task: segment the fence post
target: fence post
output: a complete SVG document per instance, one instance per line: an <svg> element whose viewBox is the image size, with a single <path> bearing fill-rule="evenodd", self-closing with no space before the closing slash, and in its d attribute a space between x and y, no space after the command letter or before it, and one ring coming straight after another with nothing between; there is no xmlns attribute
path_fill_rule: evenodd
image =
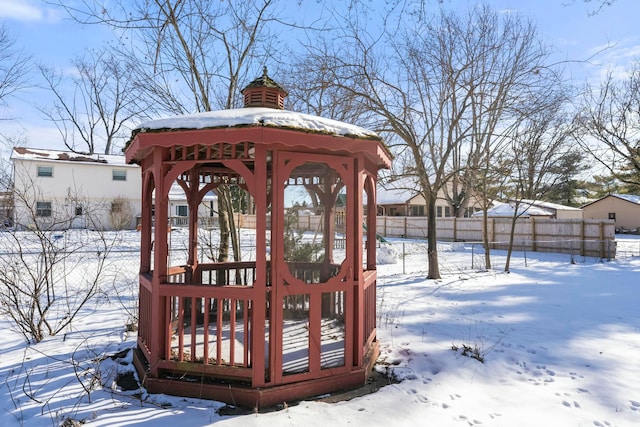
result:
<svg viewBox="0 0 640 427"><path fill-rule="evenodd" d="M537 251L537 234L535 218L534 217L530 217L531 226L532 242L532 251L535 252Z"/></svg>
<svg viewBox="0 0 640 427"><path fill-rule="evenodd" d="M585 256L586 248L585 237L585 233L586 225L584 220L581 220L580 239L581 243L580 244L580 255L584 257Z"/></svg>
<svg viewBox="0 0 640 427"><path fill-rule="evenodd" d="M406 268L405 270L406 265L405 261L406 255L405 247L405 243L403 241L402 245L402 249L403 255L402 253L403 270L403 274L406 274Z"/></svg>
<svg viewBox="0 0 640 427"><path fill-rule="evenodd" d="M386 237L388 236L387 231L387 217L386 215L382 218L384 219L383 223L384 229L384 236Z"/></svg>
<svg viewBox="0 0 640 427"><path fill-rule="evenodd" d="M600 243L601 250L600 251L601 258L605 258L605 254L604 227L604 222L600 221L599 226L599 231L601 245Z"/></svg>
<svg viewBox="0 0 640 427"><path fill-rule="evenodd" d="M491 234L491 248L495 250L496 232L495 228L495 223L496 219L492 217L491 222L491 229L492 227Z"/></svg>
<svg viewBox="0 0 640 427"><path fill-rule="evenodd" d="M407 226L408 217L406 215L404 218L404 232L403 237L406 238L408 237Z"/></svg>
<svg viewBox="0 0 640 427"><path fill-rule="evenodd" d="M475 251L475 243L472 243L472 251L471 249L472 254L471 269L474 269Z"/></svg>
<svg viewBox="0 0 640 427"><path fill-rule="evenodd" d="M453 220L453 241L456 242L457 242L457 217L454 217Z"/></svg>

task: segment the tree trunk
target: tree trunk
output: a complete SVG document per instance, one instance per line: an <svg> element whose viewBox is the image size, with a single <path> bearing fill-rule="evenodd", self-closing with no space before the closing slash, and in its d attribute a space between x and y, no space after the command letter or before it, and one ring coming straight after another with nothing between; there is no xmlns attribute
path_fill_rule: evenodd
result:
<svg viewBox="0 0 640 427"><path fill-rule="evenodd" d="M427 232L428 273L427 279L440 279L439 264L438 260L437 245L436 218L436 197L430 196L428 200L428 214L427 223L428 227Z"/></svg>
<svg viewBox="0 0 640 427"><path fill-rule="evenodd" d="M491 263L491 258L490 254L491 248L491 243L489 239L488 218L486 209L483 216L483 242L485 262L485 269L488 270L492 268Z"/></svg>

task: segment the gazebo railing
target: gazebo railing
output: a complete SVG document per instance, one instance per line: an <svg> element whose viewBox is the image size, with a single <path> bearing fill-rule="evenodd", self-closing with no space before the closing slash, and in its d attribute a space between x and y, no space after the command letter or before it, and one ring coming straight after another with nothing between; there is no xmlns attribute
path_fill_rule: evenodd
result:
<svg viewBox="0 0 640 427"><path fill-rule="evenodd" d="M308 262L288 262L289 270L294 277L308 284L317 284L327 282L330 278L335 276L339 273L341 265L339 264L318 263Z"/></svg>
<svg viewBox="0 0 640 427"><path fill-rule="evenodd" d="M250 352L251 321L252 297L241 298L231 296L219 295L215 297L205 296L173 296L169 298L168 310L171 321L171 338L167 343L167 349L168 359L175 361L197 363L204 365L251 367ZM225 292L215 292L221 295Z"/></svg>
<svg viewBox="0 0 640 427"><path fill-rule="evenodd" d="M200 264L190 273L186 266L169 267L165 280L160 286L160 294L164 301L164 317L167 321L167 333L163 343L163 356L156 363L163 377L203 376L247 383L251 381L255 355L252 348L254 329L253 307L260 299L255 286L256 272L255 262L222 263ZM291 274L312 287L298 288L292 295L285 295L277 305L269 304L267 310L282 310L283 336L288 339L292 328L300 321L315 325L318 330L309 330L307 339L322 344L322 351L316 367L309 361L305 362L289 349L290 343L283 342L283 373L289 376L299 373L297 366L301 363L308 369L348 368L345 364L349 359L345 341L347 320L345 316L351 305L347 303L351 288L337 283L315 287L340 273L340 264L303 263L289 263ZM375 311L367 308L370 304L375 304L375 271L365 275L364 347L370 344L375 326ZM141 317L150 312L152 289L150 282L152 275L148 273L149 284L141 287ZM319 311L311 313L311 299L315 299ZM143 342L150 336L150 331L139 331ZM271 325L267 319L264 330L268 335Z"/></svg>
<svg viewBox="0 0 640 427"><path fill-rule="evenodd" d="M252 286L256 278L256 265L254 261L249 261L245 262L215 263L200 264L196 267L192 281L195 283L205 285L235 285ZM268 280L269 274L266 275Z"/></svg>
<svg viewBox="0 0 640 427"><path fill-rule="evenodd" d="M200 368L189 367L188 372L211 373L211 369L218 367L214 374L224 377L249 377L251 372L234 369L225 374L221 367L251 368L251 314L254 295L252 288L256 277L256 262L202 263L195 267L192 274L186 266L172 267L168 270L165 282L162 286L162 293L167 296L167 317L171 322L171 334L166 343L165 353L167 357L160 365L166 369L173 370L184 368L181 362L200 365Z"/></svg>

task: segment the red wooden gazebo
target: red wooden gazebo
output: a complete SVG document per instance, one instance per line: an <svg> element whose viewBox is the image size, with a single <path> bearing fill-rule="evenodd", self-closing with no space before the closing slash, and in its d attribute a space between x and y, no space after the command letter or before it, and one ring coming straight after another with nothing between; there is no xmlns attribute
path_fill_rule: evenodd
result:
<svg viewBox="0 0 640 427"><path fill-rule="evenodd" d="M267 76L266 71L243 90L245 108L187 115L147 122L135 130L126 150L126 162L139 164L142 169L141 267L140 273L138 346L133 360L142 381L150 392L214 399L241 406L264 407L364 385L379 352L376 340L375 193L378 169L390 167L390 155L379 137L373 132L341 122L282 110L287 92ZM199 205L206 194L219 191L223 185L237 200L251 200L244 208L255 215L255 223L241 230L252 239L254 250L240 259L219 260L203 256L211 250L201 235L216 236L218 229L205 228L205 218L198 218ZM170 248L168 191L176 181L184 190L189 208L188 237L182 257Z"/></svg>

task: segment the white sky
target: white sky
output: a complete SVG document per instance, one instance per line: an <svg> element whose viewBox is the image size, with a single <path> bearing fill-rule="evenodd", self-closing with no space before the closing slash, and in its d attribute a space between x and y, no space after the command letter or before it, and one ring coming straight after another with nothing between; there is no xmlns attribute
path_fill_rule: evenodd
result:
<svg viewBox="0 0 640 427"><path fill-rule="evenodd" d="M578 80L595 79L609 67L617 67L621 69L640 52L640 31L637 24L637 18L640 14L640 3L636 0L616 0L612 6L605 7L596 15L592 16L588 13L595 10L600 0L593 0L589 3L579 0L487 0L491 6L506 13L515 10L534 19L544 40L555 47L558 60L585 60L606 46L612 46L592 59L592 64L569 64L566 69ZM0 0L0 18L23 51L32 55L37 61L61 69L69 68L71 58L82 53L86 47L100 47L109 36L109 31L98 26L82 26L66 18L64 12L40 0ZM23 144L33 147L65 149L58 132L43 118L36 107L50 104L49 95L41 89L35 88L21 94L19 99L12 99L9 108L0 108L0 135L23 138ZM463 10L478 2L476 0L443 0L443 6ZM428 4L438 8L436 0L432 0Z"/></svg>

